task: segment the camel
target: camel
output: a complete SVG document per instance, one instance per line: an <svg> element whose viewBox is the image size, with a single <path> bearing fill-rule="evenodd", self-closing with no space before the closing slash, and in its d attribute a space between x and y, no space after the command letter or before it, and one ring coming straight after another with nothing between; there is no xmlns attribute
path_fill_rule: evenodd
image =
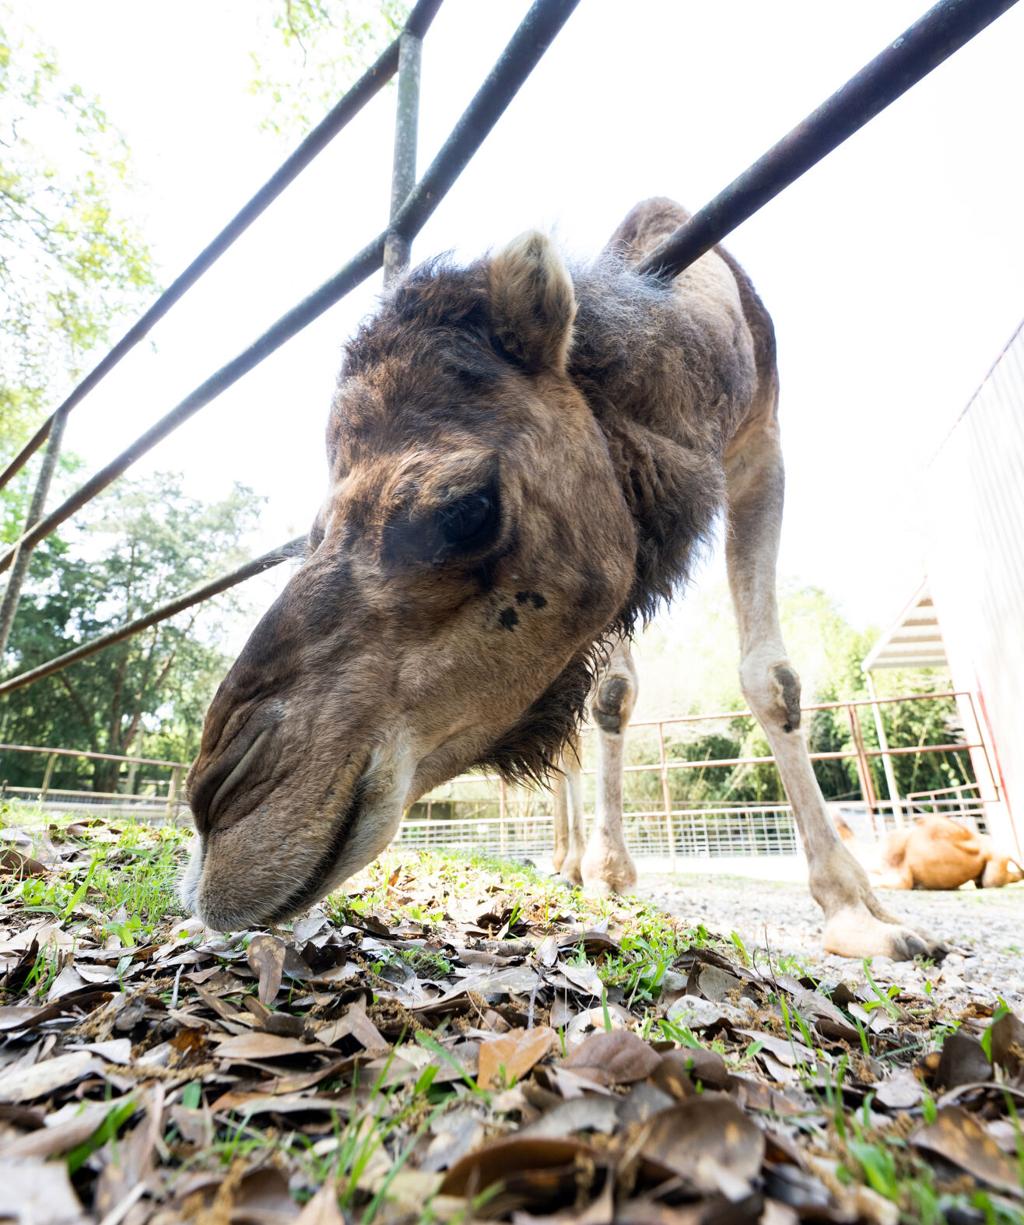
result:
<svg viewBox="0 0 1024 1225"><path fill-rule="evenodd" d="M636 264L689 217L675 202L655 198L633 208L596 262L570 271L548 237L532 231L465 267L435 259L403 277L349 342L327 426L328 493L310 531L308 556L255 629L211 701L187 787L199 839L181 888L186 903L213 928L232 929L279 922L304 910L378 855L392 840L406 807L438 784L474 766L543 783L579 725L593 678L615 637L626 637L685 581L721 510L727 515L727 564L739 626L741 687L770 742L808 858L810 891L824 912L823 946L841 956L941 957L943 947L886 912L828 817L800 729L800 684L781 641L774 578L784 498L772 321L743 270L723 249L712 250L670 283L636 272Z"/></svg>
<svg viewBox="0 0 1024 1225"><path fill-rule="evenodd" d="M943 815L929 814L889 833L879 849L876 880L879 887L897 889L955 890L972 880L980 888L1001 887L1024 880L1024 871L1012 857L997 850L990 837ZM845 822L837 821L840 837L849 844L854 841L854 833Z"/></svg>

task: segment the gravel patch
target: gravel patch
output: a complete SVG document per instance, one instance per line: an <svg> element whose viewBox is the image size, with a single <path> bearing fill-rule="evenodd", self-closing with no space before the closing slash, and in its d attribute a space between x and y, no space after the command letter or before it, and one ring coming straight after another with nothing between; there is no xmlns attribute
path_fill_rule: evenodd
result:
<svg viewBox="0 0 1024 1225"><path fill-rule="evenodd" d="M953 950L940 966L899 963L880 957L872 960L872 973L879 982L898 983L912 992L924 994L927 981L933 1000L959 1010L974 1002L991 1006L1001 997L1020 1015L1024 1002L1024 887L1024 883L997 890L979 890L969 885L956 892L880 891L884 905L911 926L922 928L942 939ZM863 978L860 963L821 952L822 914L803 885L725 876L678 875L642 877L636 892L690 926L703 923L708 930L727 936L735 930L752 957L763 959L791 958L814 976L831 981Z"/></svg>

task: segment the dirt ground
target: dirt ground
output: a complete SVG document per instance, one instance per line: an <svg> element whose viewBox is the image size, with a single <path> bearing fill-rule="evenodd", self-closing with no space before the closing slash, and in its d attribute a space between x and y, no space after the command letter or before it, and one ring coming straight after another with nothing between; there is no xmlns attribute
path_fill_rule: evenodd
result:
<svg viewBox="0 0 1024 1225"><path fill-rule="evenodd" d="M921 989L927 976L941 997L955 1003L971 1000L995 1002L999 996L1014 1008L1024 1003L1024 883L1000 889L978 890L972 885L953 892L883 891L885 904L909 924L941 937L953 951L942 964L941 973L913 964L900 966L880 957L873 964L890 980ZM725 876L673 875L641 877L638 895L654 902L687 924L703 923L708 930L728 936L735 930L749 951L774 959L792 957L813 974L839 980L860 967L845 959L821 953L821 914L804 885Z"/></svg>

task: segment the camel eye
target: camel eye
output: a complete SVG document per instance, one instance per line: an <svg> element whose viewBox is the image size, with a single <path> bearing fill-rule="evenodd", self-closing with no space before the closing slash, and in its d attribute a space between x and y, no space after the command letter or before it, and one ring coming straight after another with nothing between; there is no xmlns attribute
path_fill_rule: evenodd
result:
<svg viewBox="0 0 1024 1225"><path fill-rule="evenodd" d="M390 565L425 564L435 566L484 553L496 542L501 528L500 496L497 481L493 480L486 485L420 515L398 514L386 524L383 533L383 560Z"/></svg>
<svg viewBox="0 0 1024 1225"><path fill-rule="evenodd" d="M490 539L497 525L497 505L489 491L477 491L441 508L437 513L437 526L439 534L446 545L451 549L466 550L478 547Z"/></svg>

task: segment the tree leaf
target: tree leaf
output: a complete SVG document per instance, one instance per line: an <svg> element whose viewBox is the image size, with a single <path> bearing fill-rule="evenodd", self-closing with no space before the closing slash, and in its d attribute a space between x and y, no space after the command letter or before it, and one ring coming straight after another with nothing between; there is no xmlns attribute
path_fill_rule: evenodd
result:
<svg viewBox="0 0 1024 1225"><path fill-rule="evenodd" d="M594 1033L585 1039L564 1063L575 1072L604 1085L627 1084L644 1079L653 1073L660 1063L660 1057L649 1045L632 1032L624 1030Z"/></svg>
<svg viewBox="0 0 1024 1225"><path fill-rule="evenodd" d="M252 939L246 951L247 960L250 966L258 976L258 999L263 1004L268 1007L276 997L281 985L286 949L285 943L277 937L267 934L259 934Z"/></svg>
<svg viewBox="0 0 1024 1225"><path fill-rule="evenodd" d="M1024 1197L1015 1163L1004 1153L978 1120L961 1107L951 1105L940 1108L934 1122L918 1130L910 1139L916 1147L936 1154L991 1186L1017 1197Z"/></svg>
<svg viewBox="0 0 1024 1225"><path fill-rule="evenodd" d="M528 1030L518 1029L481 1044L478 1059L478 1087L487 1089L518 1081L557 1044L557 1036L554 1030L548 1027L539 1027Z"/></svg>

